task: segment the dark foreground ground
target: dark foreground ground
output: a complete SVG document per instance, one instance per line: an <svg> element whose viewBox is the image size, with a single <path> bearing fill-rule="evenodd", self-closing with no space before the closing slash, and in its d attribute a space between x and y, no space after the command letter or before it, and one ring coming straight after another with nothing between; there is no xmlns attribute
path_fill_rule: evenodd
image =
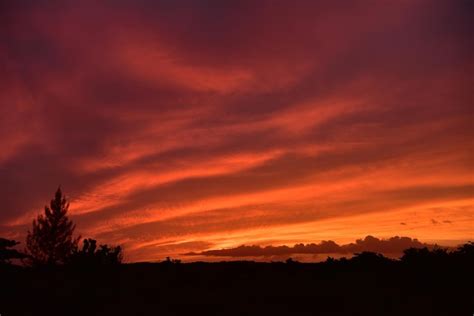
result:
<svg viewBox="0 0 474 316"><path fill-rule="evenodd" d="M474 268L472 260L453 260L410 263L369 258L369 260L348 260L315 264L238 262L177 264L173 263L141 264L130 264L108 267L90 267L72 268L64 267L33 269L5 266L0 268L0 316L27 315L240 315L451 315L474 315Z"/></svg>

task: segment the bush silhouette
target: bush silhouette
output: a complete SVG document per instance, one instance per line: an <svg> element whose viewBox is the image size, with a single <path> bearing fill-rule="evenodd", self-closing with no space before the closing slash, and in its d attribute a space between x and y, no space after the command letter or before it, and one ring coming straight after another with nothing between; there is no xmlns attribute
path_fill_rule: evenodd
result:
<svg viewBox="0 0 474 316"><path fill-rule="evenodd" d="M168 256L165 261L162 261L162 263L169 264L181 264L181 260L179 259L173 259Z"/></svg>
<svg viewBox="0 0 474 316"><path fill-rule="evenodd" d="M411 248L404 250L404 254L401 258L401 261L407 263L415 265L424 265L430 263L441 262L439 261L447 260L452 253L448 253L447 249L437 247L431 250L426 247L422 248Z"/></svg>
<svg viewBox="0 0 474 316"><path fill-rule="evenodd" d="M383 263L388 262L390 262L390 259L386 258L386 257L379 253L367 251L363 251L363 252L354 254L354 258L353 256L350 261L369 266L373 264Z"/></svg>
<svg viewBox="0 0 474 316"><path fill-rule="evenodd" d="M3 238L0 238L0 264L10 264L12 259L22 259L26 257L25 254L24 254L20 252L15 249L9 249L19 244L20 243L16 241Z"/></svg>
<svg viewBox="0 0 474 316"><path fill-rule="evenodd" d="M97 249L97 241L91 238L83 240L82 250L74 249L73 252L68 261L69 264L76 266L89 266L112 265L116 265L121 263L123 258L123 254L121 246L112 247L105 245L101 245Z"/></svg>
<svg viewBox="0 0 474 316"><path fill-rule="evenodd" d="M45 206L44 215L39 215L36 220L33 220L32 227L32 231L28 231L27 239L26 240L27 248L26 251L31 265L52 265L64 263L76 247L80 237L73 238L75 226L67 217L69 203L63 195L59 187L54 197L51 201L49 207Z"/></svg>
<svg viewBox="0 0 474 316"><path fill-rule="evenodd" d="M474 242L469 242L467 243L462 245L457 248L452 254L453 255L456 257L463 258L463 259L471 261L471 262L474 261Z"/></svg>

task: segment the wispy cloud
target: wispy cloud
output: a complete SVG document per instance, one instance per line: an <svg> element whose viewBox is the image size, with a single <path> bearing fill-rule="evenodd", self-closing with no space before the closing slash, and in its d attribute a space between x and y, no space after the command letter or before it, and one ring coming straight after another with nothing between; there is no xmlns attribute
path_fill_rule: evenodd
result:
<svg viewBox="0 0 474 316"><path fill-rule="evenodd" d="M296 3L243 1L207 6L198 2L175 5L167 1L110 3L84 2L80 4L10 3L2 5L0 24L2 72L0 98L0 234L24 238L24 231L60 183L71 200L71 214L82 236L100 237L105 242L124 242L131 259L152 259L169 253L171 248L147 247L152 244L183 243L202 251L196 240L220 249L260 241L315 242L330 238L339 244L368 233L386 237L401 233L428 242L462 240L471 237L474 222L472 164L472 59L468 45L471 37L469 9L461 2L416 1L369 4L356 1L347 6L312 1Z"/></svg>

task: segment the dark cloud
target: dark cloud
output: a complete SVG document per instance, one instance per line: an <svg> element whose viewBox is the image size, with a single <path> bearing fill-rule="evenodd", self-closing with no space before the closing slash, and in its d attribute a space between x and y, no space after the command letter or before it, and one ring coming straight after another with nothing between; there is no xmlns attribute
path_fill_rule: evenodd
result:
<svg viewBox="0 0 474 316"><path fill-rule="evenodd" d="M241 258L242 257L266 257L299 254L352 254L367 251L380 253L388 255L397 255L402 254L404 249L413 248L434 247L434 244L427 244L408 237L400 237L396 236L388 239L379 239L372 236L367 236L363 239L359 239L354 243L339 245L333 241L323 241L318 244L297 244L292 247L284 246L268 246L264 247L258 246L246 246L244 245L234 248L202 251L198 253L192 252L183 254L187 256L194 256L199 255L206 256L229 257Z"/></svg>

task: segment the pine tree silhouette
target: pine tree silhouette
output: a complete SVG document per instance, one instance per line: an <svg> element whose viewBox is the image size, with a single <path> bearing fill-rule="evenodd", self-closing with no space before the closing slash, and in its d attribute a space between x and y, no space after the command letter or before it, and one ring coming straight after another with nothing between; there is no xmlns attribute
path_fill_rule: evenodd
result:
<svg viewBox="0 0 474 316"><path fill-rule="evenodd" d="M58 188L54 197L51 201L49 207L45 205L45 214L38 216L36 220L33 220L32 231L28 231L26 242L27 248L26 250L32 265L51 265L64 263L77 246L80 237L72 237L76 226L68 219L67 215L69 204L67 200L62 193L61 188Z"/></svg>

